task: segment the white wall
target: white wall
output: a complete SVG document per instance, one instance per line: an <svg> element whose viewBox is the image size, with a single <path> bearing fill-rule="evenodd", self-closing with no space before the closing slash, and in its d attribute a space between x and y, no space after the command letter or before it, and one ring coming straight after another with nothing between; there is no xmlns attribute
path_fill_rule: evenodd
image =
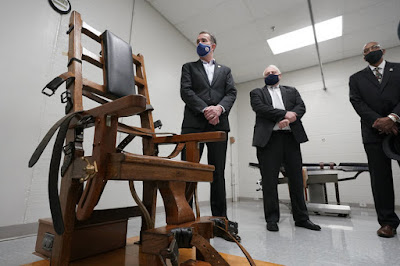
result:
<svg viewBox="0 0 400 266"><path fill-rule="evenodd" d="M51 79L67 70L68 37L66 33L70 15L60 15L51 8L47 1L13 1L9 0L0 2L0 28L2 35L0 47L2 82L2 96L0 100L1 122L2 128L0 138L0 179L0 227L10 225L34 222L41 218L50 216L47 192L48 170L52 144L51 142L34 168L28 169L28 160L41 139L50 127L64 115L64 105L60 103L59 96L66 86L62 85L53 97L48 97L41 94L41 90ZM179 95L181 66L186 62L198 60L194 44L186 39L144 0L119 0L115 1L97 0L71 0L72 9L80 12L84 21L99 31L109 30L126 41L131 40L134 53L144 54L151 101L154 108L153 116L154 120L161 119L164 125L161 131L175 132L179 134L184 106ZM128 183L123 182L109 182L98 207L103 208L135 205L129 191ZM203 201L209 201L209 184L200 184L199 199ZM96 54L101 48L90 39L83 39L84 46ZM83 70L96 80L100 76L90 65L84 63ZM90 130L85 133L85 146L86 154L90 154L91 141ZM135 141L133 145L128 146L129 151L140 151L141 140ZM230 184L230 158L228 152L227 175L227 184ZM124 119L124 123L138 123L138 119ZM165 156L173 147L161 149ZM137 192L141 191L141 184L137 182ZM133 26L131 26L133 4L134 5ZM158 206L162 203L159 197ZM237 173L237 166L233 167Z"/></svg>
<svg viewBox="0 0 400 266"><path fill-rule="evenodd" d="M64 115L64 107L58 99L64 86L51 99L39 93L46 83L59 74L66 71L68 45L66 32L70 15L61 16L51 9L47 1L7 1L0 2L0 28L2 35L0 50L3 95L0 99L1 123L0 150L0 214L0 227L10 225L34 222L39 218L50 216L47 195L47 179L52 143L32 170L27 167L29 158L41 139L54 122ZM155 109L153 113L154 120L161 119L164 125L161 131L180 132L184 106L179 94L181 65L186 62L197 60L194 45L184 37L144 0L120 0L116 1L96 0L71 0L72 8L81 13L83 20L99 31L108 29L126 41L131 40L134 52L144 54L151 101ZM307 112L303 119L310 141L302 145L304 162L367 162L361 142L359 119L348 101L348 76L366 66L360 56L324 65L325 74L328 91L322 91L319 69L315 67L283 74L282 84L292 85L298 88L307 106ZM256 182L260 177L259 170L248 167L248 162L257 162L255 151L251 144L255 116L249 105L249 91L263 85L263 79L254 81L238 84L238 97L230 115L231 131L229 135L236 139L236 143L228 145L226 172L227 198L234 197L233 188L240 189L239 196L245 198L261 198L261 192L256 192ZM368 174L364 173L355 180L339 183L342 202L361 203L373 203ZM100 208L134 205L126 182L109 183L99 204ZM209 184L199 184L199 201L209 201ZM386 58L393 61L400 61L400 47L387 50ZM394 167L396 194L400 193L398 167ZM95 53L99 51L91 40L84 40L84 45ZM85 149L90 153L91 140L90 131L85 136ZM140 152L140 141L136 140L127 150ZM280 195L282 199L288 198L287 186L280 186ZM85 63L83 68L92 75L98 75ZM330 200L334 199L333 186L328 185ZM138 119L124 119L124 123L138 123ZM173 147L161 149L162 155L166 155ZM134 6L133 26L131 30L133 2ZM137 183L137 190L141 191L141 184ZM400 205L398 196L395 204ZM215 57L218 61L218 49Z"/></svg>
<svg viewBox="0 0 400 266"><path fill-rule="evenodd" d="M355 112L349 101L348 82L349 76L367 66L361 56L331 63L324 65L324 74L328 90L323 92L319 67L314 67L283 74L281 84L295 86L299 91L306 105L307 111L302 120L310 141L301 145L303 158L303 162L311 163L328 162L367 162L361 138L359 117ZM237 105L238 109L239 160L240 190L240 197L247 198L262 198L262 192L256 192L256 182L260 177L259 171L248 166L248 162L258 162L256 156L256 149L251 146L255 115L251 109L249 93L253 88L264 86L263 78L238 85L239 96ZM341 182L339 186L341 201L356 204L372 204L373 201L368 173L362 173L356 180ZM400 46L387 50L385 58L389 61L400 62ZM395 189L396 196L400 195L400 170L393 162ZM289 199L287 185L280 185L279 189L280 199ZM328 197L333 203L335 200L333 184L328 184ZM351 174L341 173L339 177L347 177ZM397 196L395 205L400 205L400 200ZM275 63L266 61L266 65ZM261 74L263 69L259 69Z"/></svg>

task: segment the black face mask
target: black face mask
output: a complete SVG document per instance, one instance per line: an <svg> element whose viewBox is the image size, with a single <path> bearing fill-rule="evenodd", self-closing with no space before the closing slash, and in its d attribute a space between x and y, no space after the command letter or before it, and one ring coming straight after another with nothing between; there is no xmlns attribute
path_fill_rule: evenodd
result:
<svg viewBox="0 0 400 266"><path fill-rule="evenodd" d="M375 50L377 51L373 51L364 56L364 59L371 65L376 63L381 59L383 55L383 51L381 50Z"/></svg>

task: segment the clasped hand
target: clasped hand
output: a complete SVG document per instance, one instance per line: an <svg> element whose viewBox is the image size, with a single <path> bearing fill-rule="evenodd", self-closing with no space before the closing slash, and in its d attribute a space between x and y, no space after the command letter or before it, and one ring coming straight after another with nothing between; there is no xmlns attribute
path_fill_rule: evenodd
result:
<svg viewBox="0 0 400 266"><path fill-rule="evenodd" d="M372 127L377 129L378 130L380 134L392 134L397 135L398 133L398 129L396 123L388 117L384 117L376 119L372 126Z"/></svg>
<svg viewBox="0 0 400 266"><path fill-rule="evenodd" d="M216 125L219 123L219 116L221 115L222 111L222 107L220 106L208 106L208 107L204 109L204 115L206 119L207 119L209 123L215 126Z"/></svg>
<svg viewBox="0 0 400 266"><path fill-rule="evenodd" d="M278 123L278 127L281 129L285 128L285 127L289 126L289 124L297 120L297 115L296 113L291 111L287 111L283 120L282 120Z"/></svg>
<svg viewBox="0 0 400 266"><path fill-rule="evenodd" d="M287 111L284 118L288 120L289 120L290 123L292 123L297 120L297 113L291 111Z"/></svg>

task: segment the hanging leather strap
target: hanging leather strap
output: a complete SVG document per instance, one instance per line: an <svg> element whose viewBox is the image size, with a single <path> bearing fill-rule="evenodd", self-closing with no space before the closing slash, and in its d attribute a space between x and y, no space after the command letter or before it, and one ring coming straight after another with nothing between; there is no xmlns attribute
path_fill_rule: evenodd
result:
<svg viewBox="0 0 400 266"><path fill-rule="evenodd" d="M255 262L254 261L250 255L244 247L231 235L228 231L221 227L217 225L214 225L214 228L218 230L225 235L232 239L238 246L244 254L246 257L248 261L251 266L256 266Z"/></svg>
<svg viewBox="0 0 400 266"><path fill-rule="evenodd" d="M59 120L51 127L37 147L31 157L28 164L29 168L33 167L36 163L40 157L47 145L50 140L54 134L64 121L75 116L80 113L83 113L80 111L78 112L70 113Z"/></svg>
<svg viewBox="0 0 400 266"><path fill-rule="evenodd" d="M64 231L64 226L63 219L60 202L58 190L58 179L60 164L64 143L65 138L69 127L70 122L74 117L83 111L79 111L67 115L55 123L51 129L49 130L40 143L33 154L29 162L29 167L32 167L38 160L52 137L58 128L59 129L54 145L50 165L48 187L48 192L51 214L53 222L54 229L57 234L61 235Z"/></svg>
<svg viewBox="0 0 400 266"><path fill-rule="evenodd" d="M58 88L63 82L67 81L67 88L70 81L71 83L75 78L73 73L71 72L66 72L60 75L55 78L50 82L42 89L42 93L48 96L52 96Z"/></svg>
<svg viewBox="0 0 400 266"><path fill-rule="evenodd" d="M201 253L204 258L204 260L214 266L214 265L223 266L229 266L229 265L226 261L211 245L207 240L200 235L196 233L195 232L192 237L190 244L193 246L195 246L197 250Z"/></svg>

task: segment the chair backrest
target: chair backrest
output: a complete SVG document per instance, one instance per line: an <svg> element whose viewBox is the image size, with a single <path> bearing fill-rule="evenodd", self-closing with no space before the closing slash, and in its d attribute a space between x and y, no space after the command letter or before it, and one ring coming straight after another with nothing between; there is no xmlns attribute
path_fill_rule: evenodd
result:
<svg viewBox="0 0 400 266"><path fill-rule="evenodd" d="M120 97L130 95L135 93L135 87L133 65L132 50L130 45L109 31L107 30L101 35L102 45L102 50L104 65L103 69L104 73L104 83L107 93Z"/></svg>
<svg viewBox="0 0 400 266"><path fill-rule="evenodd" d="M68 33L70 34L68 58L68 71L72 73L75 78L74 82L67 88L71 96L72 107L68 112L74 112L83 110L82 95L101 104L107 103L107 99L111 101L127 95L137 93L146 97L147 110L140 114L141 126L145 132L154 133L154 126L152 114L153 109L150 102L143 56L140 54L132 54L132 48L129 44L109 31L100 32L83 22L79 13L74 10L71 15ZM103 70L103 84L99 84L93 81L86 79L82 73L82 61L85 61ZM99 56L82 46L82 35L87 36L97 42L101 45L101 55ZM143 154L148 155L154 155L154 144L151 137L143 137ZM118 64L118 68L114 67Z"/></svg>

